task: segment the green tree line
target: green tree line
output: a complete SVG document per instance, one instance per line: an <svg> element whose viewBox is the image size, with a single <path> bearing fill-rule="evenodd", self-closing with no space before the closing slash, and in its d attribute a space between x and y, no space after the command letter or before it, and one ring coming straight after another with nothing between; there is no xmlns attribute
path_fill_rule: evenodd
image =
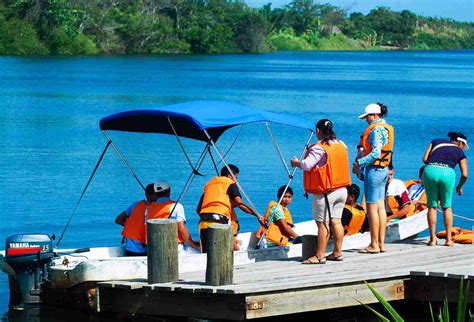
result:
<svg viewBox="0 0 474 322"><path fill-rule="evenodd" d="M350 14L338 7L309 0L296 0L281 8L273 8L270 3L258 8L248 7L244 1L217 0L0 0L0 55L48 55L136 54L187 53L232 53L249 52L254 53L278 50L353 49L399 48L404 49L445 49L474 48L474 24L419 16L409 11L396 12L384 7L376 8L366 15L359 13Z"/></svg>

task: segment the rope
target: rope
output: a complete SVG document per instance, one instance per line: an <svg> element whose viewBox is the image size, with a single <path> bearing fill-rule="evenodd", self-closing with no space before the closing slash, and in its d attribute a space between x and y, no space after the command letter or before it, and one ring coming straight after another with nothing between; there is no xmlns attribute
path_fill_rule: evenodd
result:
<svg viewBox="0 0 474 322"><path fill-rule="evenodd" d="M474 219L458 215L452 214L454 218L455 217L459 218L472 222L474 222ZM442 209L438 208L437 209L438 212L442 212Z"/></svg>
<svg viewBox="0 0 474 322"><path fill-rule="evenodd" d="M81 195L73 210L72 214L71 214L67 223L55 247L59 247L61 241L73 217L74 216L83 197L99 166L109 146L111 145L112 141L108 140L107 144L102 153L90 177L84 189L83 190Z"/></svg>

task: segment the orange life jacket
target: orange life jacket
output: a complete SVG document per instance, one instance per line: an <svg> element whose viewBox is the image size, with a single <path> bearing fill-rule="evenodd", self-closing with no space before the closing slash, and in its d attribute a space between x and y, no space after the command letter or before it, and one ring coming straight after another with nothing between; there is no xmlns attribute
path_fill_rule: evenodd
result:
<svg viewBox="0 0 474 322"><path fill-rule="evenodd" d="M231 217L232 208L231 201L227 192L230 185L234 183L234 181L227 177L219 176L213 178L205 185L204 190L203 197L200 214L207 213L213 213L222 215L230 219Z"/></svg>
<svg viewBox="0 0 474 322"><path fill-rule="evenodd" d="M388 143L382 147L382 149L380 157L374 160L373 163L374 166L382 167L386 167L391 164L393 151L394 139L394 128L390 125L386 123L373 123L367 127L363 134L361 138L360 143L364 151L364 155L367 156L372 150L372 146L369 142L369 136L372 130L377 126L381 126L388 130Z"/></svg>
<svg viewBox="0 0 474 322"><path fill-rule="evenodd" d="M474 232L472 230L464 229L457 227L453 227L451 232L452 240L457 243L464 244L472 244L474 235L473 237ZM435 235L439 238L446 238L446 231L440 231Z"/></svg>
<svg viewBox="0 0 474 322"><path fill-rule="evenodd" d="M319 142L311 146L306 153L305 159L309 154L311 149L314 145L318 145L323 148L327 155L327 161L325 165L319 168L315 167L308 171L304 171L303 176L303 184L305 192L316 194L321 194L333 191L351 185L348 152L346 146L341 140L336 143L331 144Z"/></svg>
<svg viewBox="0 0 474 322"><path fill-rule="evenodd" d="M170 218L172 208L175 202L171 200L164 202L154 202L148 203L143 200L136 204L132 211L131 215L126 220L122 234L124 237L136 240L145 244L147 244L147 237L146 220L150 219L165 218ZM147 214L147 218L145 218L145 211Z"/></svg>
<svg viewBox="0 0 474 322"><path fill-rule="evenodd" d="M344 207L349 210L352 214L352 218L349 224L348 225L343 227L346 232L345 235L347 236L355 234L360 232L362 229L363 224L366 217L366 213L364 209L360 206L358 205L355 207L346 204Z"/></svg>
<svg viewBox="0 0 474 322"><path fill-rule="evenodd" d="M417 201L419 202L411 202L410 206L409 207L409 211L407 215L407 217L411 216L416 213L420 212L428 208L427 203L427 199L426 192L424 189L419 199ZM408 191L413 185L420 183L420 181L418 180L412 179L414 180L408 180L404 182L405 186L406 187Z"/></svg>
<svg viewBox="0 0 474 322"><path fill-rule="evenodd" d="M282 234L279 227L275 223L269 224L269 226L265 234L265 238L270 241L278 245L283 246L287 245L289 238ZM282 206L283 212L284 212L285 220L291 227L294 227L292 218L290 212L288 208ZM275 201L271 201L267 207L265 215L265 219L268 219L271 209L275 206L279 204ZM261 225L256 233L256 237L259 238L261 237L263 232L266 229L263 227Z"/></svg>

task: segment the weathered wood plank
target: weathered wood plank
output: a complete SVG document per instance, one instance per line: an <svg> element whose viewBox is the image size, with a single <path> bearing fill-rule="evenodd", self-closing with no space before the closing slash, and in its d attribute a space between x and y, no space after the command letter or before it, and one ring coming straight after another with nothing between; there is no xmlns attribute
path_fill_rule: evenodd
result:
<svg viewBox="0 0 474 322"><path fill-rule="evenodd" d="M144 288L137 290L128 290L113 288L100 288L100 294L101 298L99 311L125 314L132 315L138 314L177 317L190 317L206 319L218 319L243 320L245 313L245 297L241 295L215 294L198 294L183 292L159 292L155 291L149 292Z"/></svg>
<svg viewBox="0 0 474 322"><path fill-rule="evenodd" d="M248 319L282 315L321 310L359 305L358 300L366 304L378 302L370 291L364 284L336 287L329 287L320 289L299 291L284 292L277 294L272 294L248 296L246 299L246 318ZM397 280L395 281L386 281L373 283L373 285L386 299L391 301L404 299L405 280Z"/></svg>

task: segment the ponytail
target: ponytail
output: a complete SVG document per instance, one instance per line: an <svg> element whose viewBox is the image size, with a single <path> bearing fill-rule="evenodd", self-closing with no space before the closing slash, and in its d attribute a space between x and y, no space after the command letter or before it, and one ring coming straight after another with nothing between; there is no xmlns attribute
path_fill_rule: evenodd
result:
<svg viewBox="0 0 474 322"><path fill-rule="evenodd" d="M320 131L322 137L321 141L324 142L337 139L335 132L333 130L333 123L328 119L322 119L318 121L316 125L316 129Z"/></svg>
<svg viewBox="0 0 474 322"><path fill-rule="evenodd" d="M383 117L388 114L388 107L382 103L375 103L380 106L381 113L379 114Z"/></svg>

